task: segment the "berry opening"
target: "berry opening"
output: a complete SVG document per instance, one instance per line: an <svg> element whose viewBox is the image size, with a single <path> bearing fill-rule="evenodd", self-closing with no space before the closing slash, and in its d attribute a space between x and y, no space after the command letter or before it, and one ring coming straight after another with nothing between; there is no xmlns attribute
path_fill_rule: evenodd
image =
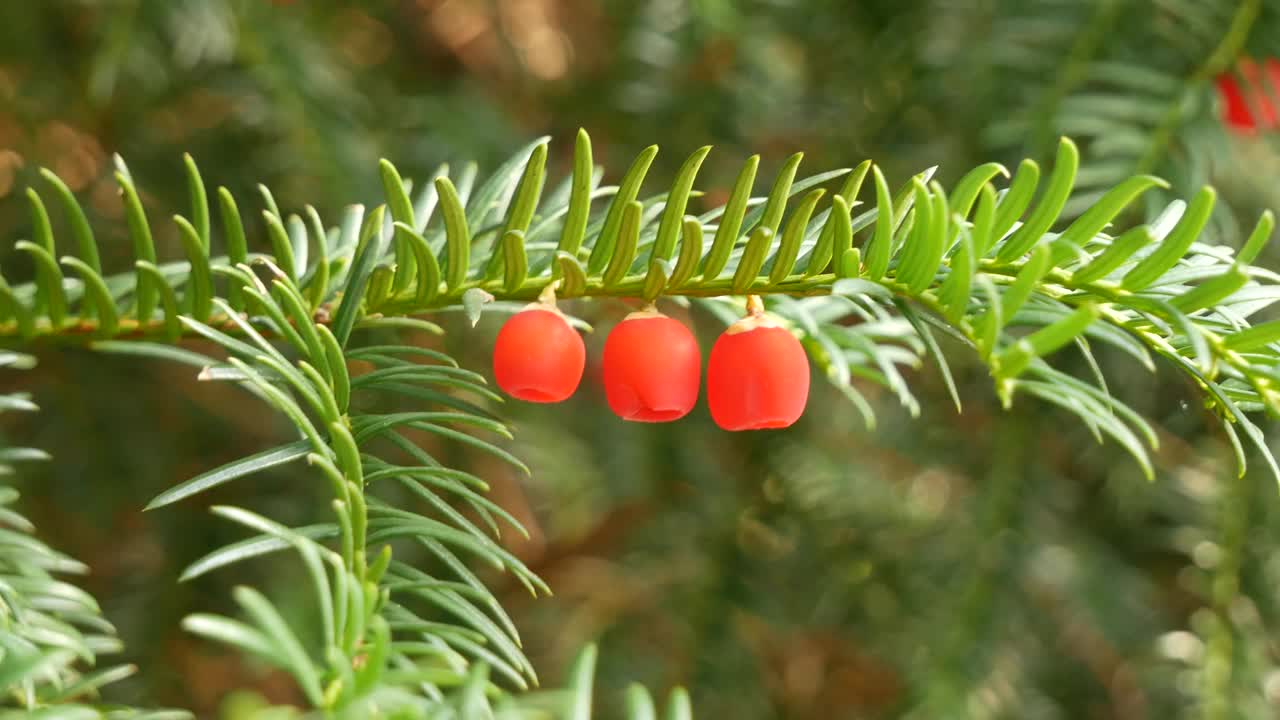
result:
<svg viewBox="0 0 1280 720"><path fill-rule="evenodd" d="M666 422L678 419L685 415L687 411L680 409L669 409L665 410L646 408L641 408L622 417L623 419L642 422Z"/></svg>
<svg viewBox="0 0 1280 720"><path fill-rule="evenodd" d="M518 399L529 402L540 403L554 403L561 399L558 395L540 389L535 387L512 387L507 390L509 394Z"/></svg>
<svg viewBox="0 0 1280 720"><path fill-rule="evenodd" d="M781 429L792 425L794 421L782 416L767 418L762 418L746 423L727 426L722 428L731 431L748 430Z"/></svg>

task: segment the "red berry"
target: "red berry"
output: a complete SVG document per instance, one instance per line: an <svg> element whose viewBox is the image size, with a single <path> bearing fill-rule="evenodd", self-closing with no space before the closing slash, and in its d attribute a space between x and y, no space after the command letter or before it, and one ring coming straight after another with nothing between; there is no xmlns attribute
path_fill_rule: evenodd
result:
<svg viewBox="0 0 1280 720"><path fill-rule="evenodd" d="M1230 74L1222 74L1217 79L1217 87L1222 103L1223 118L1227 125L1237 131L1244 132L1253 131L1256 127L1255 122L1244 94L1241 90L1234 76Z"/></svg>
<svg viewBox="0 0 1280 720"><path fill-rule="evenodd" d="M585 362L585 348L581 337L570 326L563 316L554 310L535 307L516 313L504 324L496 339L493 359L494 372L498 386L513 397L530 402L544 403L559 402L569 397L576 389L582 376Z"/></svg>
<svg viewBox="0 0 1280 720"><path fill-rule="evenodd" d="M1217 76L1216 83L1222 106L1223 121L1233 130L1244 133L1251 133L1259 129L1270 130L1280 126L1280 114L1271 98L1271 93L1280 91L1280 59L1268 58L1263 64L1245 57L1237 65L1238 75L1229 71Z"/></svg>
<svg viewBox="0 0 1280 720"><path fill-rule="evenodd" d="M696 403L699 389L701 361L700 350L692 333L680 322L655 312L642 311L629 315L610 332L605 344L603 356L604 383L609 406L621 419L640 422L662 422L673 421L686 415Z"/></svg>
<svg viewBox="0 0 1280 720"><path fill-rule="evenodd" d="M1277 77L1277 70L1274 59L1268 59L1264 66L1250 59L1240 60L1239 69L1245 78L1249 99L1256 111L1255 118L1258 129L1274 129L1278 123L1277 111L1271 100L1271 92L1277 91L1274 82Z"/></svg>
<svg viewBox="0 0 1280 720"><path fill-rule="evenodd" d="M772 324L761 316L752 316L736 323L717 339L709 357L707 373L707 398L713 420L723 429L733 431L788 427L799 418L806 405L810 376L807 357L799 341L787 330Z"/></svg>

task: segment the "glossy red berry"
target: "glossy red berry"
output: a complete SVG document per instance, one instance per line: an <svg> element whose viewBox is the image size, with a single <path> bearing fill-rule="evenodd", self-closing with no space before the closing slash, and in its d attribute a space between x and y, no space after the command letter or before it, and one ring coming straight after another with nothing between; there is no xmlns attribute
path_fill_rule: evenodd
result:
<svg viewBox="0 0 1280 720"><path fill-rule="evenodd" d="M1238 74L1233 72L1223 73L1215 79L1222 106L1223 121L1233 130L1243 133L1251 133L1258 130L1271 130L1280 125L1280 114L1271 99L1272 93L1280 92L1280 60L1271 57L1261 63L1247 58L1241 60L1237 66Z"/></svg>
<svg viewBox="0 0 1280 720"><path fill-rule="evenodd" d="M723 429L733 431L788 427L804 412L810 383L810 372L806 355L799 341L788 331L771 323L757 314L736 323L718 338L710 354L707 371L707 399L712 418Z"/></svg>
<svg viewBox="0 0 1280 720"><path fill-rule="evenodd" d="M532 307L512 316L503 326L496 339L493 358L494 373L499 387L513 397L530 402L543 403L559 402L573 394L581 379L585 363L585 348L582 339L561 314L550 308Z"/></svg>
<svg viewBox="0 0 1280 720"><path fill-rule="evenodd" d="M662 422L673 421L686 415L696 403L700 384L701 360L700 350L692 333L681 323L657 312L641 311L628 316L611 331L606 341L603 356L603 372L607 401L614 413L625 420L641 422Z"/></svg>
<svg viewBox="0 0 1280 720"><path fill-rule="evenodd" d="M1246 132L1254 130L1256 126L1246 98L1234 76L1230 74L1223 74L1217 78L1216 84L1222 105L1223 119L1228 126L1237 131Z"/></svg>

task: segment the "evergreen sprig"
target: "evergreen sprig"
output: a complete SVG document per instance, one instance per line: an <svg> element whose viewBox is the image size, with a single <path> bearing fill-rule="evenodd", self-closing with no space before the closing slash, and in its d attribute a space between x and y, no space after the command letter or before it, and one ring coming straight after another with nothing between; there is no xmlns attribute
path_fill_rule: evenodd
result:
<svg viewBox="0 0 1280 720"><path fill-rule="evenodd" d="M227 255L212 255L209 202L194 162L186 160L193 219L175 218L187 259L158 263L150 224L123 161L117 172L138 264L136 273L107 277L98 270L95 239L74 196L50 174L45 174L74 234L81 257L58 256L47 209L38 192L29 192L36 238L18 245L35 260L35 282L0 289L1 334L14 339L174 339L199 333L189 321L242 338L260 318L279 328L270 334L320 351L315 334L294 330L319 319L342 347L355 327L401 326L437 329L417 315L457 306L471 313L533 299L555 279L561 297L694 298L728 317L724 299L750 293L770 296L776 312L790 319L829 377L875 421L851 380L860 376L890 387L910 409L917 405L897 365L917 365L926 354L946 369L935 334L941 332L971 346L989 365L1006 404L1019 389L1074 411L1095 433L1120 441L1151 474L1145 448L1156 443L1148 424L1107 395L1104 384L1075 381L1041 362L1042 357L1069 344L1088 354L1091 341L1114 345L1152 368L1152 356L1164 356L1201 386L1236 447L1241 432L1257 446L1257 430L1245 412L1277 407L1272 366L1280 329L1249 320L1276 299L1276 275L1250 264L1270 237L1274 218L1265 214L1239 254L1201 242L1216 196L1207 186L1188 204L1175 200L1152 224L1112 232L1136 198L1167 183L1150 175L1133 176L1106 191L1058 232L1078 179L1079 152L1065 139L1046 179L1035 161L1025 160L1002 191L992 183L1009 172L994 162L977 167L947 191L926 170L892 192L880 169L869 162L796 180L801 155L790 158L761 197L754 197L758 158L747 161L726 203L697 216L686 214L706 148L691 155L668 190L642 198L641 190L657 147L644 150L615 186L601 186L587 135L578 134L572 174L546 192L547 138L526 146L481 183L471 167L454 178L444 166L416 190L387 160L380 165L387 203L370 212L352 205L336 228L326 226L315 209L284 217L264 187L263 225L271 251L250 253L238 202L223 188L217 192ZM242 287L268 294L253 266L270 266L273 284L293 289L275 305L265 304ZM868 209L853 214L863 194L875 199ZM827 201L825 183L844 177Z"/></svg>
<svg viewBox="0 0 1280 720"><path fill-rule="evenodd" d="M95 238L75 198L54 176L45 174L78 245L79 257L59 256L45 201L29 192L35 238L18 246L35 261L35 281L13 287L0 282L0 334L12 342L89 340L100 350L161 356L200 367L202 380L236 383L288 418L301 438L209 471L160 495L149 507L161 507L274 466L306 460L332 488L331 520L293 529L242 508L219 506L213 511L253 534L192 564L184 580L278 550L297 552L308 574L322 626L318 635L290 626L266 596L248 587L234 593L246 620L201 614L187 618L187 630L237 647L291 673L312 707L334 714L400 711L425 718L452 708L467 718L544 706L571 717L587 717L593 652L583 655L569 696L522 692L538 684L511 619L466 563L477 559L515 577L535 595L549 588L492 538L504 524L523 529L487 497L483 479L444 466L405 435L412 430L435 434L527 471L497 440L511 435L485 406L499 400L481 377L440 353L409 345L362 346L351 339L358 328L440 328L418 316L448 308L515 307L557 282L561 297L661 297L697 302L731 321L739 295L760 294L789 322L833 383L875 421L853 378L886 385L914 412L918 405L900 368L932 358L952 387L938 332L968 347L986 362L1006 405L1020 392L1064 407L1095 433L1121 443L1151 476L1148 454L1157 437L1143 417L1110 396L1100 372L1087 382L1055 368L1044 359L1064 346L1076 347L1090 362L1094 343L1114 346L1150 368L1160 356L1200 385L1244 465L1241 431L1280 475L1248 411L1277 409L1280 320L1254 324L1249 319L1280 298L1276 274L1252 265L1275 225L1266 213L1241 252L1200 242L1216 198L1211 188L1171 205L1153 222L1117 232L1128 206L1164 181L1148 175L1130 177L1101 195L1069 223L1061 222L1078 179L1079 151L1065 138L1045 181L1036 162L1024 161L1003 191L992 183L1009 172L998 164L981 165L947 190L925 170L894 191L874 163L798 178L800 154L786 162L763 197L754 197L758 158L748 159L726 203L697 216L687 213L706 147L689 157L668 189L646 196L641 191L657 148L646 148L614 186L601 186L587 135L579 133L571 175L547 190L548 139L529 144L481 183L471 167L454 176L444 167L419 187L383 160L384 205L350 208L332 229L314 209L285 217L264 187L262 219L270 252L250 252L238 201L223 188L216 193L226 255L215 255L209 196L194 162L186 160L191 216L174 218L186 259L160 262L141 197L122 161L116 168L137 263L134 273L109 277L100 271ZM390 541L415 543L449 571L440 578L391 557ZM200 336L227 351L218 359L163 343ZM388 394L421 403L416 409L388 414L365 409ZM429 515L393 505L384 487L414 497ZM652 717L647 693L630 694L632 717ZM685 716L683 693L676 693L670 717ZM373 368L353 375L351 360ZM467 506L481 524L454 509Z"/></svg>

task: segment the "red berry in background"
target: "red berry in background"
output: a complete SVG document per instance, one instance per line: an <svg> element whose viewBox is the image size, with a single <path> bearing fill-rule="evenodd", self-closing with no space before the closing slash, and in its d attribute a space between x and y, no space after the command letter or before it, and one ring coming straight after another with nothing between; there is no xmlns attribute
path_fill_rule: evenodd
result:
<svg viewBox="0 0 1280 720"><path fill-rule="evenodd" d="M551 306L543 307L533 306L514 315L502 326L495 343L493 361L494 374L500 388L515 398L536 403L550 403L565 400L575 391L581 379L585 363L585 348L582 339L562 315Z"/></svg>
<svg viewBox="0 0 1280 720"><path fill-rule="evenodd" d="M640 422L664 422L676 420L688 414L696 403L700 384L701 356L696 340L688 328L679 322L658 312L645 310L630 314L611 331L606 341L603 354L603 372L607 401L612 411L624 420Z"/></svg>
<svg viewBox="0 0 1280 720"><path fill-rule="evenodd" d="M1256 127L1244 93L1241 90L1235 77L1231 74L1223 74L1218 77L1216 82L1218 91L1222 104L1223 120L1231 129L1242 132L1253 131Z"/></svg>
<svg viewBox="0 0 1280 720"><path fill-rule="evenodd" d="M1229 72L1219 75L1215 80L1222 107L1223 120L1232 130L1247 134L1263 129L1270 130L1280 126L1280 114L1272 100L1273 94L1280 96L1280 60L1271 57L1261 64L1251 59L1246 58L1239 61L1237 67L1238 73Z"/></svg>
<svg viewBox="0 0 1280 720"><path fill-rule="evenodd" d="M752 314L728 328L717 340L710 354L707 371L707 399L712 418L723 429L733 431L788 427L800 417L806 405L810 380L808 360L801 344L790 332L768 320L756 300L748 303Z"/></svg>

